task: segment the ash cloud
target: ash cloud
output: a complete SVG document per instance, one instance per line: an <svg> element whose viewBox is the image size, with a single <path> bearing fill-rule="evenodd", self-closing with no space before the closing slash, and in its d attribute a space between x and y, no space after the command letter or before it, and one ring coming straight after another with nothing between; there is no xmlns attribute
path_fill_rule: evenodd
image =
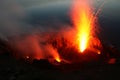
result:
<svg viewBox="0 0 120 80"><path fill-rule="evenodd" d="M17 1L13 0L1 0L0 7L1 7L0 12L0 37L8 40L8 43L10 43L10 45L13 51L12 53L13 55L21 57L26 58L26 56L28 56L37 59L45 59L49 57L55 58L59 59L60 58L59 54L55 48L50 44L48 44L47 40L51 39L52 36L53 40L56 36L58 34L63 33L59 30L64 30L66 33L65 29L66 25L64 25L61 23L59 23L63 20L57 20L58 16L57 18L53 13L51 13L53 17L47 17L48 13L48 11L46 16L41 19L40 20L37 24L36 21L39 21L39 19L36 20L37 16L36 18L33 15L30 15L28 13ZM33 20L30 21L29 19L33 19ZM40 18L42 17L43 16L38 17ZM61 17L60 15L59 19ZM32 18L34 17L35 19L34 19ZM33 21L35 20L35 23ZM42 21L43 19L43 22L41 22ZM58 33L53 33L56 32ZM33 16L31 17L29 16ZM59 37L61 37L60 35ZM43 32L45 33L42 33Z"/></svg>
<svg viewBox="0 0 120 80"><path fill-rule="evenodd" d="M26 24L25 20L27 17L27 16L24 9L21 7L23 6L21 6L14 0L1 0L0 3L0 30L1 38L3 36L4 37L16 35L26 32L28 32L31 28L32 27L28 26L30 24Z"/></svg>
<svg viewBox="0 0 120 80"><path fill-rule="evenodd" d="M31 10L31 12L27 10L26 9L24 6L22 6L18 0L1 0L0 3L0 8L1 6L0 13L1 11L0 16L0 37L4 37L4 38L8 36L14 36L18 35L31 33L37 30L37 31L41 32L39 31L56 31L61 28L61 26L63 26L64 29L64 25L62 25L61 25L61 21L64 22L67 20L68 21L67 19L63 19L67 16L64 14L61 13L66 11L64 9L62 10L61 8L59 15L58 13L56 13L58 9L52 8L56 6L51 7L50 10L45 8L45 10L42 9L41 12L38 12L41 10L39 9L35 9L35 14L35 15L33 15L34 10ZM65 15L66 16L61 16L61 15ZM41 14L36 14L37 13L39 13ZM48 13L49 12L51 13ZM57 14L57 17L56 15ZM58 18L60 19L57 19Z"/></svg>

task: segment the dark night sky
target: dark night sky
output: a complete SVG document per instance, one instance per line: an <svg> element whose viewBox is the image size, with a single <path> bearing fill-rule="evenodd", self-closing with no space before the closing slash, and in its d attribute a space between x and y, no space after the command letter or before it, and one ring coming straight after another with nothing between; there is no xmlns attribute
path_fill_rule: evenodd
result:
<svg viewBox="0 0 120 80"><path fill-rule="evenodd" d="M50 25L54 25L54 28L57 27L56 29L59 29L57 25L59 25L61 21L64 25L65 24L68 22L69 22L68 18L70 3L71 5L71 0L1 0L0 3L0 24L0 36L4 38L6 38L5 36L17 35L22 33L22 34L31 32L32 30L36 28L36 23L38 28L39 25L40 29L45 30L49 27L53 28L50 26L46 26L47 24ZM118 0L106 0L106 2L101 12L98 17L99 18L99 22L101 29L100 33L104 39L109 41L111 43L118 46L119 48L120 44L119 36L120 24L120 1ZM95 7L93 8L98 8L102 4L104 0L93 0L95 3ZM44 24L47 23L46 25ZM57 24L54 24L55 23Z"/></svg>

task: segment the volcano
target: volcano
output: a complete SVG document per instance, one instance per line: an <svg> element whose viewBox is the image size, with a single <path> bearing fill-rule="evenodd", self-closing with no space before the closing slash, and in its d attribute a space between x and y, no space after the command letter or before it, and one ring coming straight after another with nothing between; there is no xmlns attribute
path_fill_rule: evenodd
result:
<svg viewBox="0 0 120 80"><path fill-rule="evenodd" d="M117 51L113 49L115 48L113 48L107 44L105 44L103 40L98 38L98 33L99 29L97 24L98 22L97 17L97 13L99 12L94 13L93 8L90 4L89 0L81 1L83 0L73 0L73 4L71 5L70 16L72 27L67 30L62 30L58 32L52 31L54 32L34 32L30 34L18 36L15 36L8 39L9 47L11 51L13 56L18 59L30 62L34 62L34 60L43 60L45 59L50 63L54 65L74 64L78 64L97 63L115 63L116 61L116 54L114 53L120 53ZM112 56L112 60L111 58Z"/></svg>
<svg viewBox="0 0 120 80"><path fill-rule="evenodd" d="M32 80L42 80L40 79L47 80L55 80L53 79L62 80L106 80L111 80L118 79L120 78L118 73L120 72L120 53L116 46L112 45L112 43L108 43L104 38L100 38L101 31L99 29L99 19L97 12L94 11L94 7L88 2L91 0L73 0L68 13L70 24L69 26L64 25L63 23L62 28L62 29L58 31L54 30L48 31L34 30L33 29L31 33L18 35L14 36L6 37L6 39L0 39L0 80L27 80L25 79ZM48 18L48 17L43 20L42 18L41 21L46 21L44 22L48 27L50 23L48 19L51 21L54 18L50 17ZM57 26L61 25L61 23L57 25ZM49 15L48 11L47 16ZM63 26L66 26L66 27L63 28ZM58 10L58 12L62 12ZM36 18L38 19L38 15ZM102 21L104 22L104 18ZM39 21L35 21L37 22L39 23ZM55 11L52 12L55 13Z"/></svg>

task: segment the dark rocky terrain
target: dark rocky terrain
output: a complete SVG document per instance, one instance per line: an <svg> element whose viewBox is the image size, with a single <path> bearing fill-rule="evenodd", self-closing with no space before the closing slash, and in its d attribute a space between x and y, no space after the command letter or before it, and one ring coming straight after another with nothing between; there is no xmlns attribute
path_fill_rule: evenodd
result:
<svg viewBox="0 0 120 80"><path fill-rule="evenodd" d="M0 80L119 80L120 78L119 74L120 72L120 65L119 63L113 64L95 64L85 65L82 67L75 69L72 70L67 68L67 67L62 66L62 68L58 68L58 66L55 66L51 64L46 61L35 61L32 63L30 63L25 61L17 60L14 56L13 58L12 53L6 41L1 40L0 43Z"/></svg>

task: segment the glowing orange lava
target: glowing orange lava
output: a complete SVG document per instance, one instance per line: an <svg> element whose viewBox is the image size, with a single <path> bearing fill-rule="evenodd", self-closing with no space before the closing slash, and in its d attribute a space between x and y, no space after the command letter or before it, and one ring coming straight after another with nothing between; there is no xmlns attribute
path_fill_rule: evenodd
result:
<svg viewBox="0 0 120 80"><path fill-rule="evenodd" d="M61 62L61 59L59 58L55 58L57 62Z"/></svg>
<svg viewBox="0 0 120 80"><path fill-rule="evenodd" d="M90 47L91 40L91 36L92 38L94 34L94 27L93 29L94 25L93 14L92 13L91 6L89 4L88 0L75 0L73 1L72 12L72 18L71 16L73 23L73 24L75 27L77 31L77 35L76 38L77 36L76 43L77 45L79 50L81 51L79 52L82 52L89 47Z"/></svg>

